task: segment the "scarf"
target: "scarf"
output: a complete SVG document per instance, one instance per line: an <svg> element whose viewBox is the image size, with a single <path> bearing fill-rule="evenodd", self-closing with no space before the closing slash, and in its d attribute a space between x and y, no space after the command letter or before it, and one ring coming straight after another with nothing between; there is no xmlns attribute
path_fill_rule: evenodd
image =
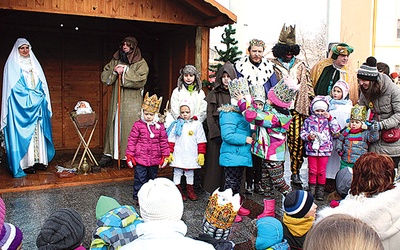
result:
<svg viewBox="0 0 400 250"><path fill-rule="evenodd" d="M314 222L315 218L311 216L307 218L295 218L290 216L285 213L284 212L283 221L283 222L286 226L292 235L296 237L301 237L307 233L311 228Z"/></svg>
<svg viewBox="0 0 400 250"><path fill-rule="evenodd" d="M175 126L174 135L175 135L179 137L181 136L184 123L187 122L184 119L180 118L176 119L178 120L173 121L171 125L168 127L167 131L168 137Z"/></svg>
<svg viewBox="0 0 400 250"><path fill-rule="evenodd" d="M343 136L348 137L346 138L350 141L362 141L362 133L363 129L362 128L358 129L350 129L348 126L343 133Z"/></svg>

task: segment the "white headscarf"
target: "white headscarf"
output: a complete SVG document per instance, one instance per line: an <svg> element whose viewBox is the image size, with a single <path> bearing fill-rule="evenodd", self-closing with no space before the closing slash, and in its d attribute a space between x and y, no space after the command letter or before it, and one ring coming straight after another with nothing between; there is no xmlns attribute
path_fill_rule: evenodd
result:
<svg viewBox="0 0 400 250"><path fill-rule="evenodd" d="M29 52L32 67L34 72L38 78L42 81L43 90L46 96L48 104L48 109L52 115L52 112L50 98L47 81L41 66L39 62L35 56L33 52L32 47L28 41L24 38L18 38L14 45L10 54L7 60L4 68L3 79L3 84L1 114L1 125L0 129L3 129L7 124L6 118L8 114L8 99L11 93L12 89L21 77L21 73L20 71L21 67L19 64L19 53L18 48L23 45L29 45L30 49L30 54Z"/></svg>

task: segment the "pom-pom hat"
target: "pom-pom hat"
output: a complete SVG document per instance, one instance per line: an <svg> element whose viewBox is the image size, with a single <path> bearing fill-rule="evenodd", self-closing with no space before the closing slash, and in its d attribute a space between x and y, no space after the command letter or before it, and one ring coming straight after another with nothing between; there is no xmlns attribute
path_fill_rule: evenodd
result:
<svg viewBox="0 0 400 250"><path fill-rule="evenodd" d="M279 107L285 108L289 108L297 93L299 89L299 86L293 78L289 76L285 76L273 87L269 90L267 95L269 100L275 105Z"/></svg>
<svg viewBox="0 0 400 250"><path fill-rule="evenodd" d="M284 209L287 214L292 217L297 218L303 218L310 210L313 204L314 200L312 194L306 191L302 190L295 190L297 191L293 191L286 196L284 202Z"/></svg>
<svg viewBox="0 0 400 250"><path fill-rule="evenodd" d="M378 69L377 68L377 60L373 57L372 56L367 58L366 62L361 65L357 73L357 78L360 79L365 80L376 81L378 77L379 73Z"/></svg>
<svg viewBox="0 0 400 250"><path fill-rule="evenodd" d="M80 246L83 241L85 234L85 227L83 223L82 219L78 212L72 209L68 208L63 208L58 210L49 216L45 221L36 240L36 244L39 250L62 249L74 249Z"/></svg>
<svg viewBox="0 0 400 250"><path fill-rule="evenodd" d="M8 223L4 223L6 213L6 209L4 201L0 198L0 249L4 249L13 250L20 248L19 247L22 243L23 235L20 229L17 227L13 225Z"/></svg>
<svg viewBox="0 0 400 250"><path fill-rule="evenodd" d="M145 222L150 221L180 221L183 214L183 204L182 197L178 189L172 181L166 178L157 178L153 180L150 180L142 186L138 193L138 198L140 206L140 214Z"/></svg>

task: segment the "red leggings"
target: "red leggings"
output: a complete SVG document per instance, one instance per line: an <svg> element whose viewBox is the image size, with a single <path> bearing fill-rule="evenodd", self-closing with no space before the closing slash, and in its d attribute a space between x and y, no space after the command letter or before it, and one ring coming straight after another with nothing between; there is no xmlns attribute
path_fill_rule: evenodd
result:
<svg viewBox="0 0 400 250"><path fill-rule="evenodd" d="M326 168L329 158L329 156L308 156L308 171L309 183L312 184L318 184L325 185L326 181Z"/></svg>

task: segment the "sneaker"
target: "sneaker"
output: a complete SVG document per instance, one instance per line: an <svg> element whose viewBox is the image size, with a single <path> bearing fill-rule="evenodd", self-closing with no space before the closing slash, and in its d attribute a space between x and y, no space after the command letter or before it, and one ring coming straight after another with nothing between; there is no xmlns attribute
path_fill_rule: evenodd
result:
<svg viewBox="0 0 400 250"><path fill-rule="evenodd" d="M237 215L236 216L234 220L235 223L238 223L242 221L243 220L241 216Z"/></svg>
<svg viewBox="0 0 400 250"><path fill-rule="evenodd" d="M99 162L98 160L98 166L103 168L104 167L108 167L113 165L113 159L109 156L103 155L101 159L100 160Z"/></svg>
<svg viewBox="0 0 400 250"><path fill-rule="evenodd" d="M248 216L250 214L250 210L247 209L242 206L241 206L237 214L240 216Z"/></svg>

